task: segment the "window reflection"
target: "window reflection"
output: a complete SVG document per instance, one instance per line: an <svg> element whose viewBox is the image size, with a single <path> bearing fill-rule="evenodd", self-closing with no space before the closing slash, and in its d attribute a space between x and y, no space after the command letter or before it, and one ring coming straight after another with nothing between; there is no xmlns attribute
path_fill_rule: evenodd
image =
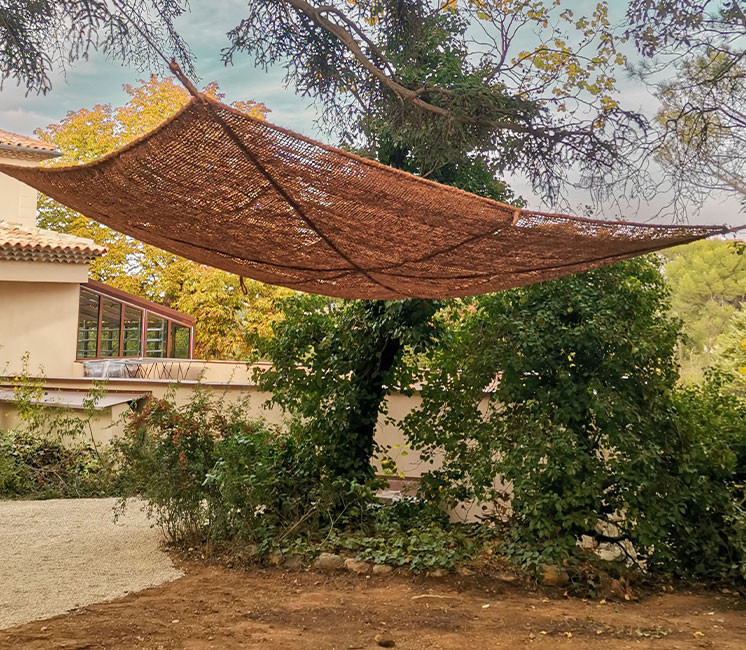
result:
<svg viewBox="0 0 746 650"><path fill-rule="evenodd" d="M142 311L133 307L125 306L124 313L123 344L123 356L131 357L136 356L141 356L142 320Z"/></svg>
<svg viewBox="0 0 746 650"><path fill-rule="evenodd" d="M190 328L171 321L171 332L169 356L172 358L189 358L190 354Z"/></svg>
<svg viewBox="0 0 746 650"><path fill-rule="evenodd" d="M97 356L98 310L99 312L99 296L91 291L81 288L79 311L77 348L77 358L93 358Z"/></svg>
<svg viewBox="0 0 746 650"><path fill-rule="evenodd" d="M81 287L79 309L77 345L77 359L136 357L191 359L193 326L180 321L178 317L171 318L167 315L173 311L133 295L129 298L132 304L128 304L127 294L91 280L86 287ZM165 315L159 315L160 308L164 311ZM184 315L183 319L188 322L190 318Z"/></svg>
<svg viewBox="0 0 746 650"><path fill-rule="evenodd" d="M105 357L120 356L121 310L121 304L109 298L102 297L101 302L101 307L100 356Z"/></svg>
<svg viewBox="0 0 746 650"><path fill-rule="evenodd" d="M146 357L166 358L167 354L168 322L164 319L152 314L148 314L147 326Z"/></svg>

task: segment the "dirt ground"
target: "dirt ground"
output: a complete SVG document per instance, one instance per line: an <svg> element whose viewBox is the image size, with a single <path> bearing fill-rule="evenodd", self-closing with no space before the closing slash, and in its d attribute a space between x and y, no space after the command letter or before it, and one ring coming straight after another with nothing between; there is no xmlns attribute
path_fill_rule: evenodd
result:
<svg viewBox="0 0 746 650"><path fill-rule="evenodd" d="M377 648L376 634L387 634L400 649L570 648L587 649L653 648L658 649L709 648L743 650L746 646L746 601L734 595L711 591L650 594L635 602L608 602L588 601L478 577L416 578L409 576L359 576L343 573L285 572L279 569L244 571L184 562L185 577L109 602L87 606L59 616L0 631L0 648L134 648L165 649L248 648L365 650Z"/></svg>

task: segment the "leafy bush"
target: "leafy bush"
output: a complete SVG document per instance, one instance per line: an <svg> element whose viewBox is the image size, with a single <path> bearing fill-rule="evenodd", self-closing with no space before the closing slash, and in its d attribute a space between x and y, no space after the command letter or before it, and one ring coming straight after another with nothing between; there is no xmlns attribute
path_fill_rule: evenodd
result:
<svg viewBox="0 0 746 650"><path fill-rule="evenodd" d="M115 488L108 462L91 446L79 443L65 444L57 440L27 432L25 431L0 431L0 497L5 498L23 497L48 498L95 497L111 495Z"/></svg>
<svg viewBox="0 0 746 650"><path fill-rule="evenodd" d="M186 539L200 536L209 523L214 520L212 512L217 494L204 485L206 476L217 460L215 448L216 438L232 425L229 412L226 417L208 402L205 394L198 394L198 398L179 409L169 400L150 398L141 409L128 420L123 437L113 442L118 469L120 487L123 497L138 495L144 499L152 515L167 535L174 539Z"/></svg>
<svg viewBox="0 0 746 650"><path fill-rule="evenodd" d="M117 493L109 451L99 449L93 438L90 422L95 413L95 401L105 392L102 386L94 385L84 398L82 411L73 412L66 408L45 406L40 403L43 392L43 380L28 378L28 355L23 357L23 371L14 388L15 404L20 422L15 430L0 430L0 497L62 498L107 496Z"/></svg>
<svg viewBox="0 0 746 650"><path fill-rule="evenodd" d="M499 479L510 488L510 527L506 551L523 565L561 564L583 555L577 543L584 535L602 541L625 541L635 530L611 531L621 512L644 513L650 505L641 489L655 479L660 470L660 453L673 443L667 423L671 394L677 378L673 355L679 324L668 315L666 288L654 260L638 259L582 274L478 298L470 304L471 315L455 323L429 368L421 409L415 410L404 423L412 445L428 458L443 452L442 469L431 473L423 484L427 498L450 505L469 499L499 503L505 499ZM661 513L648 513L657 521Z"/></svg>
<svg viewBox="0 0 746 650"><path fill-rule="evenodd" d="M428 348L436 335L433 319L440 302L421 300L380 301L354 301L299 294L282 302L283 318L273 325L273 336L256 341L258 351L273 364L271 368L258 371L255 378L260 389L272 393L271 401L303 423L305 434L323 453L320 458L330 474L363 483L373 478L372 458L377 449L375 430L380 417L386 415L386 393L392 385L406 391L411 384L416 367L414 355Z"/></svg>
<svg viewBox="0 0 746 650"><path fill-rule="evenodd" d="M271 550L289 539L297 540L317 535L323 527L360 514L362 503L371 498L368 487L325 475L318 450L298 428L283 431L247 415L245 405L239 403L227 407L203 390L181 407L168 399L151 400L127 424L124 437L115 443L124 495L138 495L145 500L156 520L174 541L197 540L237 540L259 544L262 550Z"/></svg>
<svg viewBox="0 0 746 650"><path fill-rule="evenodd" d="M115 444L123 494L144 499L153 517L175 543L225 542L253 548L258 558L274 553L312 557L320 551L347 550L366 560L408 566L415 570L449 567L473 557L482 549L484 536L477 527L451 525L443 513L418 501L385 506L375 501L376 480L364 484L327 473L325 449L317 447L302 425L295 423L285 431L249 417L243 404L227 407L204 390L179 407L169 399L152 399L127 423L125 436Z"/></svg>
<svg viewBox="0 0 746 650"><path fill-rule="evenodd" d="M494 534L494 530L482 524L463 524L450 522L447 515L436 507L427 505L417 500L406 499L390 505L377 505L372 507L366 525L356 529L346 531L332 540L335 547L354 551L360 559L375 563L396 566L406 566L415 571L428 571L438 569L450 569L473 560L485 549L485 544Z"/></svg>
<svg viewBox="0 0 746 650"><path fill-rule="evenodd" d="M679 388L674 354L680 325L670 316L667 292L654 259L638 259L587 273L504 293L481 297L466 305L467 318L454 318L440 349L431 361L421 407L404 422L411 443L426 460L442 453L442 468L425 476L420 493L449 507L469 498L490 502L509 517L504 551L521 564L535 568L545 564L582 563L589 557L580 540L613 545L629 560L651 569L684 577L729 578L745 577L746 404L726 392L722 377L711 375L703 384Z"/></svg>
<svg viewBox="0 0 746 650"><path fill-rule="evenodd" d="M702 384L683 387L675 393L673 404L673 421L678 441L667 460L667 470L653 484L665 500L663 509L667 514L662 523L663 533L654 537L650 565L654 570L679 576L701 579L746 579L746 440L746 402L733 396L723 374L709 373Z"/></svg>

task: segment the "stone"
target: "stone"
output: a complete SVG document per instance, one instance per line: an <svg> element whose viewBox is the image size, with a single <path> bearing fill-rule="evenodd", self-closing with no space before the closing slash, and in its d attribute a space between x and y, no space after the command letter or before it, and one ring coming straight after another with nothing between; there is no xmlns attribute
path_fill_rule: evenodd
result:
<svg viewBox="0 0 746 650"><path fill-rule="evenodd" d="M542 566L541 579L542 584L549 586L557 586L559 587L567 585L569 578L568 572L556 565L546 565Z"/></svg>
<svg viewBox="0 0 746 650"><path fill-rule="evenodd" d="M507 573L498 573L495 577L498 581L510 584L516 583L518 581L518 577L514 575Z"/></svg>
<svg viewBox="0 0 746 650"><path fill-rule="evenodd" d="M460 566L457 568L457 572L459 576L466 577L474 576L475 572L471 569L465 566Z"/></svg>
<svg viewBox="0 0 746 650"><path fill-rule="evenodd" d="M313 566L317 569L326 570L335 570L343 568L344 564L344 560L340 555L329 553L321 553L315 561Z"/></svg>
<svg viewBox="0 0 746 650"><path fill-rule="evenodd" d="M268 562L271 566L278 567L284 564L285 558L280 552L270 553L268 557Z"/></svg>
<svg viewBox="0 0 746 650"><path fill-rule="evenodd" d="M391 636L386 633L378 633L375 637L376 644L380 647L388 648L392 648L396 645L394 640Z"/></svg>
<svg viewBox="0 0 746 650"><path fill-rule="evenodd" d="M429 572L428 575L430 577L437 578L441 578L445 577L449 575L449 571L448 570L443 568L440 568Z"/></svg>
<svg viewBox="0 0 746 650"><path fill-rule="evenodd" d="M393 566L381 564L377 564L372 567L372 571L373 575L385 575L391 573L393 570Z"/></svg>
<svg viewBox="0 0 746 650"><path fill-rule="evenodd" d="M371 568L370 564L364 561L358 560L352 558L348 558L344 560L344 567L348 570L354 573L359 574L368 574Z"/></svg>
<svg viewBox="0 0 746 650"><path fill-rule="evenodd" d="M284 566L289 569L293 569L294 570L302 568L303 564L303 557L299 555L290 555L285 560Z"/></svg>

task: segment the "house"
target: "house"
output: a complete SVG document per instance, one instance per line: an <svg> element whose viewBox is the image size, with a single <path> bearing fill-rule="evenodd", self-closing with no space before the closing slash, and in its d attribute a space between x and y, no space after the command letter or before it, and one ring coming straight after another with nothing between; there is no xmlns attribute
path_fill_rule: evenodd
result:
<svg viewBox="0 0 746 650"><path fill-rule="evenodd" d="M117 378L122 379L97 404L101 437L110 437L102 430L134 402L149 394L158 394L171 379L183 379L195 383L204 377L207 363L192 367L195 323L190 316L89 278L89 264L107 250L91 240L36 228L37 190L0 173L0 427L12 426L17 420L14 389L20 377L42 382L44 389L37 401L46 406L82 409L85 396L95 379ZM37 139L0 130L0 163L34 165L59 155L53 146ZM245 364L239 364L247 384Z"/></svg>
<svg viewBox="0 0 746 650"><path fill-rule="evenodd" d="M169 308L90 279L88 275L90 262L107 250L91 240L36 228L36 191L16 180L0 173L0 362L0 371L6 375L27 371L42 372L47 376L74 376L80 374L75 364L83 360L144 359L192 359L194 347L194 319ZM36 139L0 130L0 161L16 164L33 165L58 155L53 146Z"/></svg>
<svg viewBox="0 0 746 650"><path fill-rule="evenodd" d="M269 395L258 391L246 363L235 361L209 361L194 359L195 319L166 307L88 278L89 264L107 250L90 240L36 228L36 191L20 182L0 173L0 429L18 425L18 386L29 379L43 387L31 398L42 406L84 411L90 389L105 380L107 394L95 400L95 416L91 421L92 435L101 443L121 432L121 416L145 397L170 395L177 401L187 401L196 387L209 387L227 401L249 398L256 416L279 422L281 413L261 408ZM0 130L0 162L34 165L58 155L52 146L35 139ZM377 434L378 443L404 449L401 432L383 416ZM393 417L402 417L420 398L391 393L387 410ZM425 469L415 452L405 458L403 453L398 467L410 477L416 477Z"/></svg>

